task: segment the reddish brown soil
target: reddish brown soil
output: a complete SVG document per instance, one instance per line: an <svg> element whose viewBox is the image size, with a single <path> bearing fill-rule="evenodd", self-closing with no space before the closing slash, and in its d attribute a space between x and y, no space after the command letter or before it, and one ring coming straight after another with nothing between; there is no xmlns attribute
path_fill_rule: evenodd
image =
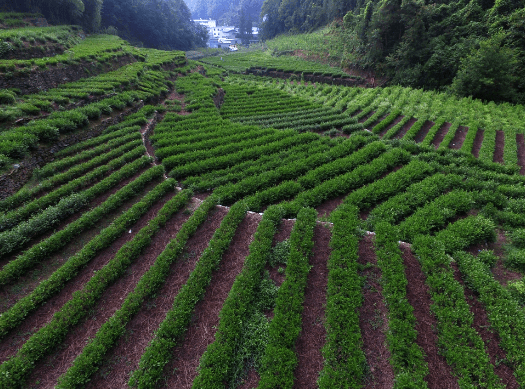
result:
<svg viewBox="0 0 525 389"><path fill-rule="evenodd" d="M484 134L484 130L478 129L474 140L472 151L472 155L474 155L477 159L479 156L479 151L480 151L483 140Z"/></svg>
<svg viewBox="0 0 525 389"><path fill-rule="evenodd" d="M520 172L521 175L525 175L525 141L523 132L522 133L516 134L517 150L518 158L518 165L521 167Z"/></svg>
<svg viewBox="0 0 525 389"><path fill-rule="evenodd" d="M295 376L294 387L298 389L317 388L316 382L323 367L323 359L321 350L326 341L326 331L324 325L328 270L327 263L331 252L329 245L331 234L329 227L318 223L314 230L314 242L313 255L309 262L312 267L308 276L307 286L305 292L304 305L302 319L302 330L296 342L296 350L298 362L294 375Z"/></svg>
<svg viewBox="0 0 525 389"><path fill-rule="evenodd" d="M495 149L493 157L493 162L502 163L504 162L503 158L504 150L504 143L505 141L504 136L504 132L502 131L496 131Z"/></svg>
<svg viewBox="0 0 525 389"><path fill-rule="evenodd" d="M387 117L388 117L388 113L381 116L381 117L370 125L369 128L372 129L378 124L382 121Z"/></svg>
<svg viewBox="0 0 525 389"><path fill-rule="evenodd" d="M405 244L401 244L400 248L402 252L403 259L405 267L405 273L408 281L407 288L407 297L408 301L414 309L414 314L416 318L416 324L415 328L418 333L416 342L423 350L426 355L424 360L428 363L429 373L425 379L430 389L437 389L446 388L448 389L459 388L457 381L453 376L451 367L447 364L445 358L438 354L438 341L437 334L433 331L436 327L437 323L436 317L430 312L431 300L427 285L425 283L426 279L421 269L418 261L411 251L409 246Z"/></svg>
<svg viewBox="0 0 525 389"><path fill-rule="evenodd" d="M93 378L87 388L95 388L107 387L116 388L124 388L131 372L136 369L143 353L152 338L154 332L165 318L168 311L172 308L173 300L181 288L186 282L198 259L206 247L216 229L227 212L226 209L218 208L209 215L207 220L188 241L181 260L176 261L171 267L170 272L164 285L154 298L149 299L143 304L142 308L126 327L126 336L120 339L116 346L106 357L105 366L111 365L111 361L120 360L111 368L111 372L103 370Z"/></svg>
<svg viewBox="0 0 525 389"><path fill-rule="evenodd" d="M514 376L512 369L499 361L506 359L506 355L499 345L500 339L499 335L490 329L490 323L485 309L482 303L478 299L474 292L467 287L461 277L461 274L456 263L451 263L455 279L463 285L464 289L465 298L470 307L470 310L474 317L473 327L483 340L488 354L490 358L490 362L494 365L494 372L500 377L505 388L515 389L520 388Z"/></svg>
<svg viewBox="0 0 525 389"><path fill-rule="evenodd" d="M332 211L336 209L343 202L346 195L343 195L327 201L321 204L314 209L316 209L318 213L318 217L328 217Z"/></svg>
<svg viewBox="0 0 525 389"><path fill-rule="evenodd" d="M122 204L118 209L108 214L93 228L87 230L80 234L73 240L60 250L39 263L32 266L31 270L17 280L13 286L8 285L0 288L0 312L4 312L22 298L31 292L42 281L51 275L57 269L65 263L68 259L79 251L83 247L84 242L88 242L97 235L100 230L108 226L117 217L134 204L141 200L142 196L156 186L159 182L154 182L149 185L135 197Z"/></svg>
<svg viewBox="0 0 525 389"><path fill-rule="evenodd" d="M443 140L445 136L448 132L452 124L447 122L445 122L440 128L437 132L434 138L431 143L431 145L432 145L437 149Z"/></svg>
<svg viewBox="0 0 525 389"><path fill-rule="evenodd" d="M88 209L92 209L102 204L110 196L137 178L148 169L142 169L130 178L121 181L113 188L93 200L85 207L80 211L70 216L54 227L52 231L49 231L35 238L30 241L20 249L14 253L4 257L0 261L0 267L2 267L6 264L14 259L28 248L46 239L58 231L62 230L69 224L81 217L83 213L87 212ZM94 182L91 186L95 184Z"/></svg>
<svg viewBox="0 0 525 389"><path fill-rule="evenodd" d="M372 111L370 112L360 119L358 121L359 123L363 123L374 114L375 114L375 111Z"/></svg>
<svg viewBox="0 0 525 389"><path fill-rule="evenodd" d="M414 124L417 120L416 118L412 118L407 122L403 126L393 137L393 139L402 139L408 131Z"/></svg>
<svg viewBox="0 0 525 389"><path fill-rule="evenodd" d="M274 248L276 244L290 238L291 232L295 223L295 220L287 219L283 219L278 227L277 231L273 239L272 245ZM281 264L273 268L267 265L265 269L269 271L270 278L279 286L284 282L285 276L284 272L281 273L277 270L280 268L285 268L287 265ZM270 313L268 317L272 317L273 311L271 315Z"/></svg>
<svg viewBox="0 0 525 389"><path fill-rule="evenodd" d="M141 256L134 261L124 274L103 293L98 303L91 311L86 319L70 331L62 344L63 348L54 353L51 357L37 364L35 370L29 378L29 383L39 381L44 388L52 388L58 378L70 367L75 358L82 350L88 340L94 337L100 328L120 307L125 297L134 290L137 283L143 275L151 266L170 240L174 238L178 229L182 226L184 219L184 212L179 212L178 216L182 214L182 217L176 217L170 220L163 229L159 230ZM212 214L204 224L197 230L196 234L206 235L209 229L214 231L221 219L220 215ZM186 262L196 263L197 255L193 256L191 251ZM54 361L55 369L48 369L45 363L50 360ZM115 363L110 362L105 367L111 369Z"/></svg>
<svg viewBox="0 0 525 389"><path fill-rule="evenodd" d="M424 140L432 126L434 126L435 123L431 121L426 121L421 128L414 138L414 139L416 143L420 143Z"/></svg>
<svg viewBox="0 0 525 389"><path fill-rule="evenodd" d="M257 372L253 369L251 369L248 373L247 377L244 380L243 384L238 387L238 389L253 389L257 387L259 382L260 378Z"/></svg>
<svg viewBox="0 0 525 389"><path fill-rule="evenodd" d="M469 128L464 126L460 126L457 130L454 137L450 143L448 148L459 150L462 146L466 137Z"/></svg>
<svg viewBox="0 0 525 389"><path fill-rule="evenodd" d="M229 248L224 255L219 269L214 275L203 299L197 305L188 331L182 344L174 349L175 358L165 369L167 378L166 386L172 388L190 388L197 374L197 369L201 357L206 349L215 339L215 333L219 323L219 313L236 277L240 273L245 259L249 252L249 246L261 217L257 214L248 214L238 228Z"/></svg>
<svg viewBox="0 0 525 389"><path fill-rule="evenodd" d="M487 244L483 243L471 246L467 251L473 255L477 256L480 250L486 249L495 251L493 252L499 259L491 270L494 277L502 286L506 286L509 281L520 280L523 278L523 274L506 268L503 260L505 255L504 246L507 243L505 233L501 230L497 230L497 237L496 242L492 242Z"/></svg>
<svg viewBox="0 0 525 389"><path fill-rule="evenodd" d="M141 128L140 132L142 137L143 143L146 149L146 155L155 158L155 151L152 145L150 140L150 136L153 135L153 131L159 117L160 116L156 115L153 118L149 119L147 123L141 127Z"/></svg>
<svg viewBox="0 0 525 389"><path fill-rule="evenodd" d="M359 263L363 265L371 264L372 266L363 271L361 275L366 281L363 291L363 304L359 310L360 318L360 326L363 342L363 346L369 370L369 375L366 379L364 389L370 389L374 388L383 389L392 389L394 382L394 373L392 367L389 362L390 354L386 344L386 334L388 330L388 320L387 309L382 296L382 288L380 284L381 272L377 266L377 262L373 246L373 236L367 235L359 242Z"/></svg>
<svg viewBox="0 0 525 389"><path fill-rule="evenodd" d="M18 335L20 333L27 334L31 334L35 332L51 320L55 312L59 310L66 302L70 300L73 292L82 289L83 285L91 279L93 273L103 267L126 242L130 241L141 228L147 225L148 221L157 214L160 209L173 194L170 194L156 204L142 217L137 222L131 229L132 233L126 233L114 242L113 245L103 250L80 271L78 275L68 282L64 288L56 295L50 299L43 305L27 316L23 323L0 342L0 361L4 361L9 356L15 354L21 340ZM99 320L100 325L104 322Z"/></svg>
<svg viewBox="0 0 525 389"><path fill-rule="evenodd" d="M378 135L382 138L389 130L400 122L404 117L403 115L399 115L396 119L382 130Z"/></svg>

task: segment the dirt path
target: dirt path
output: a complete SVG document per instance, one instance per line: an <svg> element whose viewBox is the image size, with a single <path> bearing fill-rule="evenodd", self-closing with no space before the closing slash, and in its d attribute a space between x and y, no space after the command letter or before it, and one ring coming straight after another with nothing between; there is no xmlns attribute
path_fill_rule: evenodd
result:
<svg viewBox="0 0 525 389"><path fill-rule="evenodd" d="M154 262L158 255L163 251L165 246L175 235L182 225L187 216L184 212L180 212L169 221L153 238L151 243L118 280L106 289L97 303L82 322L71 329L58 350L43 361L39 362L28 380L29 385L38 381L43 388L53 388L59 376L65 373L76 357L82 350L89 339L94 337L102 325L120 308L123 301L128 294L133 291L138 281ZM54 369L49 369L46 364L53 363Z"/></svg>
<svg viewBox="0 0 525 389"><path fill-rule="evenodd" d="M321 204L315 208L318 213L318 218L327 217L329 216L331 212L337 208L343 202L346 195L343 195L327 201Z"/></svg>
<svg viewBox="0 0 525 389"><path fill-rule="evenodd" d="M73 292L82 289L83 285L91 279L93 273L103 267L125 243L131 240L142 227L146 226L150 219L155 216L166 201L174 195L170 194L156 204L144 215L139 219L131 229L132 233L126 233L115 241L111 246L103 250L82 269L77 276L70 280L60 292L27 316L20 326L11 331L9 335L0 342L0 362L4 361L10 356L15 354L23 341L51 320L53 316L65 303L71 299Z"/></svg>
<svg viewBox="0 0 525 389"><path fill-rule="evenodd" d="M478 129L475 137L473 146L472 151L472 155L474 155L477 159L479 156L479 154L483 140L484 136L484 130L480 129Z"/></svg>
<svg viewBox="0 0 525 389"><path fill-rule="evenodd" d="M366 377L364 389L392 389L394 382L394 374L393 369L389 362L390 356L390 352L386 345L386 334L388 330L388 312L382 296L382 288L380 284L381 272L377 265L377 261L373 245L373 236L367 234L359 243L359 263L368 267L360 275L365 279L365 285L363 289L363 304L359 311L360 326L363 342L363 347L369 369L369 376Z"/></svg>
<svg viewBox="0 0 525 389"><path fill-rule="evenodd" d="M402 139L408 131L414 124L417 120L416 118L412 118L406 122L403 126L392 138L393 139Z"/></svg>
<svg viewBox="0 0 525 389"><path fill-rule="evenodd" d="M173 361L168 364L165 369L167 387L176 388L190 388L197 374L197 369L202 355L206 349L215 339L215 333L219 323L219 314L236 277L240 273L245 259L249 252L249 247L261 218L258 214L251 213L246 216L239 226L229 247L224 255L219 269L214 274L203 299L197 304L192 322L182 344L175 348Z"/></svg>
<svg viewBox="0 0 525 389"><path fill-rule="evenodd" d="M378 135L382 138L389 130L400 122L404 117L403 115L399 115L396 119L382 130Z"/></svg>
<svg viewBox="0 0 525 389"><path fill-rule="evenodd" d="M435 123L427 120L423 125L419 131L414 138L414 140L416 143L420 143L424 140L427 135L429 131Z"/></svg>
<svg viewBox="0 0 525 389"><path fill-rule="evenodd" d="M495 148L494 154L493 157L493 162L500 163L504 163L504 158L503 160L504 152L504 147L505 139L504 132L502 131L496 131Z"/></svg>
<svg viewBox="0 0 525 389"><path fill-rule="evenodd" d="M452 124L447 122L440 127L431 143L431 145L435 147L435 149L437 149L443 140L445 136L448 132Z"/></svg>
<svg viewBox="0 0 525 389"><path fill-rule="evenodd" d="M417 259L411 251L409 245L401 244L400 247L405 267L405 273L408 281L407 288L407 297L408 301L414 309L414 314L416 318L416 326L415 328L418 333L416 342L423 350L426 355L424 360L428 363L429 373L425 379L430 389L459 389L457 381L453 376L451 367L447 364L445 358L438 354L438 339L435 329L437 325L436 317L431 313L430 308L432 303L429 292L428 287L425 283L426 279L422 271L419 263Z"/></svg>
<svg viewBox="0 0 525 389"><path fill-rule="evenodd" d="M516 134L517 150L518 158L518 165L521 167L520 172L521 175L525 175L525 141L523 132L522 133Z"/></svg>
<svg viewBox="0 0 525 389"><path fill-rule="evenodd" d="M470 307L470 310L474 317L473 327L485 343L486 350L490 358L490 362L495 366L494 371L501 379L506 389L517 389L519 386L513 374L513 370L500 361L506 360L506 355L499 345L500 340L499 335L494 332L490 329L490 322L487 315L486 310L473 291L466 286L461 276L461 273L456 263L451 263L454 273L454 277L464 288L465 298Z"/></svg>
<svg viewBox="0 0 525 389"><path fill-rule="evenodd" d="M448 148L459 150L462 146L466 137L469 127L461 126L460 126L457 130L454 137L450 143Z"/></svg>
<svg viewBox="0 0 525 389"><path fill-rule="evenodd" d="M141 309L127 325L125 337L120 339L116 346L107 356L104 365L113 367L94 376L87 388L100 388L104 387L119 388L125 388L131 372L137 368L141 357L152 338L154 332L165 318L168 311L172 308L173 300L181 288L186 282L198 259L208 244L212 236L227 212L225 208L218 208L209 215L207 220L188 241L181 259L173 264L165 283L155 298L151 298L144 303ZM121 361L116 363L113 361Z"/></svg>
<svg viewBox="0 0 525 389"><path fill-rule="evenodd" d="M323 359L321 350L326 341L326 331L324 325L328 270L327 264L331 251L329 245L331 237L331 231L328 225L317 224L314 230L314 242L313 255L309 262L312 267L308 276L308 280L304 298L304 305L302 319L302 329L299 337L296 342L296 351L298 359L298 364L295 370L294 388L300 389L317 388L316 382L323 367Z"/></svg>

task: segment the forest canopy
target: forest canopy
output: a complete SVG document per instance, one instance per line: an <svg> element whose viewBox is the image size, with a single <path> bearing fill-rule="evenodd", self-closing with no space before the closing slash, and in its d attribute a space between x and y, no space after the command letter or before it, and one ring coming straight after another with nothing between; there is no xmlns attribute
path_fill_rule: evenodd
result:
<svg viewBox="0 0 525 389"><path fill-rule="evenodd" d="M207 33L206 29L194 23L191 18L191 12L183 0L0 0L0 9L6 11L42 13L52 24L79 24L88 32L110 32L118 35L134 44L161 49L167 49L188 50L195 46L204 46L207 38Z"/></svg>
<svg viewBox="0 0 525 389"><path fill-rule="evenodd" d="M338 35L344 47L340 58L342 66L353 66L365 69L374 69L377 73L388 76L393 84L439 90L449 90L459 96L471 96L485 100L519 102L525 104L525 80L522 76L525 72L525 0L432 0L265 0L261 11L262 23L262 37L267 40L279 34L307 32L336 20L333 33Z"/></svg>

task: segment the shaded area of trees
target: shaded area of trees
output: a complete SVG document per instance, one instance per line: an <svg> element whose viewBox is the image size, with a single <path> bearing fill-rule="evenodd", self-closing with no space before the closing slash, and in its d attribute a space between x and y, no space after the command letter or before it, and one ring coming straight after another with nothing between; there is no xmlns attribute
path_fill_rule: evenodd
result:
<svg viewBox="0 0 525 389"><path fill-rule="evenodd" d="M195 46L204 46L207 38L206 29L193 23L190 10L183 0L15 0L0 0L0 9L5 11L28 12L37 12L43 14L51 24L79 24L88 32L109 32L117 34L135 44L162 49L169 49L188 50Z"/></svg>
<svg viewBox="0 0 525 389"><path fill-rule="evenodd" d="M525 70L525 0L350 0L265 0L260 17L264 17L262 36L267 39L284 32L307 32L341 17L339 29L335 30L344 44L343 64L369 69L390 77L393 83L409 86L441 90L450 90L459 96L471 95L476 98L498 101L525 102L525 80L522 76Z"/></svg>

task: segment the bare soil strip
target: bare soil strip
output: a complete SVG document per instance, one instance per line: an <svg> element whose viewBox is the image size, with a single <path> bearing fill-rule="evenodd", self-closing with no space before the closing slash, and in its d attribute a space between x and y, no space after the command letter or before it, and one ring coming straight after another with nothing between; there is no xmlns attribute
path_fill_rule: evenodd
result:
<svg viewBox="0 0 525 389"><path fill-rule="evenodd" d="M430 389L439 389L443 388L452 389L459 388L457 381L453 376L451 367L448 365L444 357L438 354L438 338L435 330L437 323L436 317L431 313L430 308L432 303L428 289L428 287L425 283L426 279L422 271L418 261L411 251L409 246L401 243L400 247L405 267L405 273L408 281L407 288L407 297L408 301L414 309L414 314L417 320L415 329L418 333L416 342L424 351L426 355L424 360L428 363L429 373L425 379Z"/></svg>
<svg viewBox="0 0 525 389"><path fill-rule="evenodd" d="M435 123L427 120L423 125L419 131L414 138L414 139L416 143L420 143L424 140L428 133L431 128Z"/></svg>
<svg viewBox="0 0 525 389"><path fill-rule="evenodd" d="M166 386L170 388L190 388L197 374L197 369L201 357L207 348L215 339L215 333L219 323L219 314L236 277L240 273L246 257L249 253L249 247L261 218L259 214L247 214L237 230L228 249L224 255L219 268L214 274L203 298L197 305L194 313L193 320L182 344L174 350L174 360L165 367Z"/></svg>
<svg viewBox="0 0 525 389"><path fill-rule="evenodd" d="M504 136L504 132L502 131L496 131L495 149L493 157L493 162L502 163L504 163L503 157L504 151L504 143L505 141Z"/></svg>
<svg viewBox="0 0 525 389"><path fill-rule="evenodd" d="M412 118L407 122L406 122L404 126L398 131L398 133L393 136L393 139L399 139L403 138L408 131L414 124L417 120L416 118Z"/></svg>
<svg viewBox="0 0 525 389"><path fill-rule="evenodd" d="M131 229L131 233L125 234L116 240L113 245L100 252L85 268L80 271L78 275L68 282L63 289L46 303L27 316L23 323L2 340L0 342L0 362L4 362L9 356L14 355L24 341L31 335L51 320L53 316L66 302L70 300L73 292L82 289L83 285L89 281L95 271L99 270L112 259L114 255L126 242L130 241L141 228L147 225L150 219L153 218L162 207L174 194L173 193L164 198L152 207L146 214L141 217ZM104 322L99 320L100 324Z"/></svg>
<svg viewBox="0 0 525 389"><path fill-rule="evenodd" d="M461 148L463 144L467 134L469 127L464 126L460 126L457 130L454 137L450 143L449 146L450 149L455 149L457 150Z"/></svg>
<svg viewBox="0 0 525 389"><path fill-rule="evenodd" d="M116 346L108 355L104 364L107 368L103 369L97 375L93 377L87 388L125 388L131 372L138 368L138 364L145 349L151 340L154 332L165 318L167 313L172 307L175 296L186 282L198 259L206 247L213 234L228 211L223 208L216 208L205 223L197 230L194 236L189 239L183 254L184 260L177 261L172 265L170 273L165 284L156 297L145 302L142 308L126 327L126 336L120 339Z"/></svg>
<svg viewBox="0 0 525 389"><path fill-rule="evenodd" d="M480 151L483 140L484 134L484 130L480 129L478 129L478 130L475 137L473 146L472 151L472 155L474 155L477 159L479 156L479 151Z"/></svg>
<svg viewBox="0 0 525 389"><path fill-rule="evenodd" d="M506 389L517 389L519 386L513 374L513 370L502 362L506 359L506 355L499 345L500 339L498 334L490 330L490 323L487 314L483 305L478 299L474 292L467 287L461 278L461 274L456 263L451 263L454 270L454 278L463 285L466 300L470 307L470 311L474 316L473 327L478 333L484 341L487 352L490 358L490 362L495 366L494 371L501 379Z"/></svg>
<svg viewBox="0 0 525 389"><path fill-rule="evenodd" d="M363 123L374 114L375 114L375 111L371 111L371 112L365 115L365 116L358 120L359 123ZM357 116L357 113L356 114Z"/></svg>
<svg viewBox="0 0 525 389"><path fill-rule="evenodd" d="M437 149L443 140L445 136L448 132L452 124L447 122L442 125L441 127L436 134L434 138L431 143L431 145L432 145Z"/></svg>
<svg viewBox="0 0 525 389"><path fill-rule="evenodd" d="M518 165L521 167L520 172L521 175L525 175L525 141L523 132L522 133L516 134L517 150L518 158Z"/></svg>
<svg viewBox="0 0 525 389"><path fill-rule="evenodd" d="M327 201L321 204L314 209L316 209L318 213L318 217L328 217L332 211L336 209L343 202L346 195L343 195Z"/></svg>
<svg viewBox="0 0 525 389"><path fill-rule="evenodd" d="M381 138L393 127L399 123L404 117L403 115L399 115L397 118L378 134Z"/></svg>
<svg viewBox="0 0 525 389"><path fill-rule="evenodd" d="M82 233L60 250L43 261L33 266L31 270L15 282L15 284L0 288L0 312L4 312L16 303L17 301L33 291L40 282L46 279L72 256L80 250L83 246L97 235L101 229L106 228L114 219L140 201L144 194L158 185L158 180L149 184L142 192L138 193L136 197L124 203L116 210L108 214L94 227Z"/></svg>
<svg viewBox="0 0 525 389"><path fill-rule="evenodd" d="M65 373L76 357L82 350L89 339L94 337L100 328L120 307L126 296L133 291L136 285L145 272L149 269L156 259L183 224L184 218L178 215L188 216L179 211L153 238L150 245L146 248L141 256L137 258L123 275L103 293L98 303L92 310L86 319L70 331L63 343L63 348L49 358L55 361L55 369L49 371L43 362L39 362L27 382L31 383L39 381L44 388L53 388L59 376ZM209 218L196 233L208 227ZM187 261L195 263L197 258L194 259L190 257ZM111 362L108 366L112 366Z"/></svg>
<svg viewBox="0 0 525 389"><path fill-rule="evenodd" d="M328 270L327 264L331 251L329 245L331 237L331 232L328 226L317 223L314 232L314 242L313 255L309 262L312 267L308 276L307 286L305 292L304 305L302 319L302 330L296 342L296 350L298 362L295 372L294 388L301 389L313 389L317 388L316 382L323 365L321 350L326 342L326 331L324 325Z"/></svg>
<svg viewBox="0 0 525 389"><path fill-rule="evenodd" d="M71 223L80 218L83 213L98 206L108 199L107 198L137 178L148 169L142 169L131 177L121 181L118 185L103 194L98 196L79 212L76 213L61 221L61 223L51 230L33 239L18 251L5 257L0 260L0 268L15 258L28 248L44 240L56 232L61 230ZM89 188L87 187L83 189Z"/></svg>
<svg viewBox="0 0 525 389"><path fill-rule="evenodd" d="M388 330L388 312L382 296L382 288L380 284L381 272L377 265L377 261L373 245L373 237L367 234L359 243L359 263L363 265L371 264L360 274L365 280L365 285L363 289L363 304L359 311L360 315L360 326L363 342L363 347L366 357L369 374L366 379L364 389L392 389L394 382L394 374L393 369L389 362L390 356L390 352L387 347L386 340L386 334Z"/></svg>

